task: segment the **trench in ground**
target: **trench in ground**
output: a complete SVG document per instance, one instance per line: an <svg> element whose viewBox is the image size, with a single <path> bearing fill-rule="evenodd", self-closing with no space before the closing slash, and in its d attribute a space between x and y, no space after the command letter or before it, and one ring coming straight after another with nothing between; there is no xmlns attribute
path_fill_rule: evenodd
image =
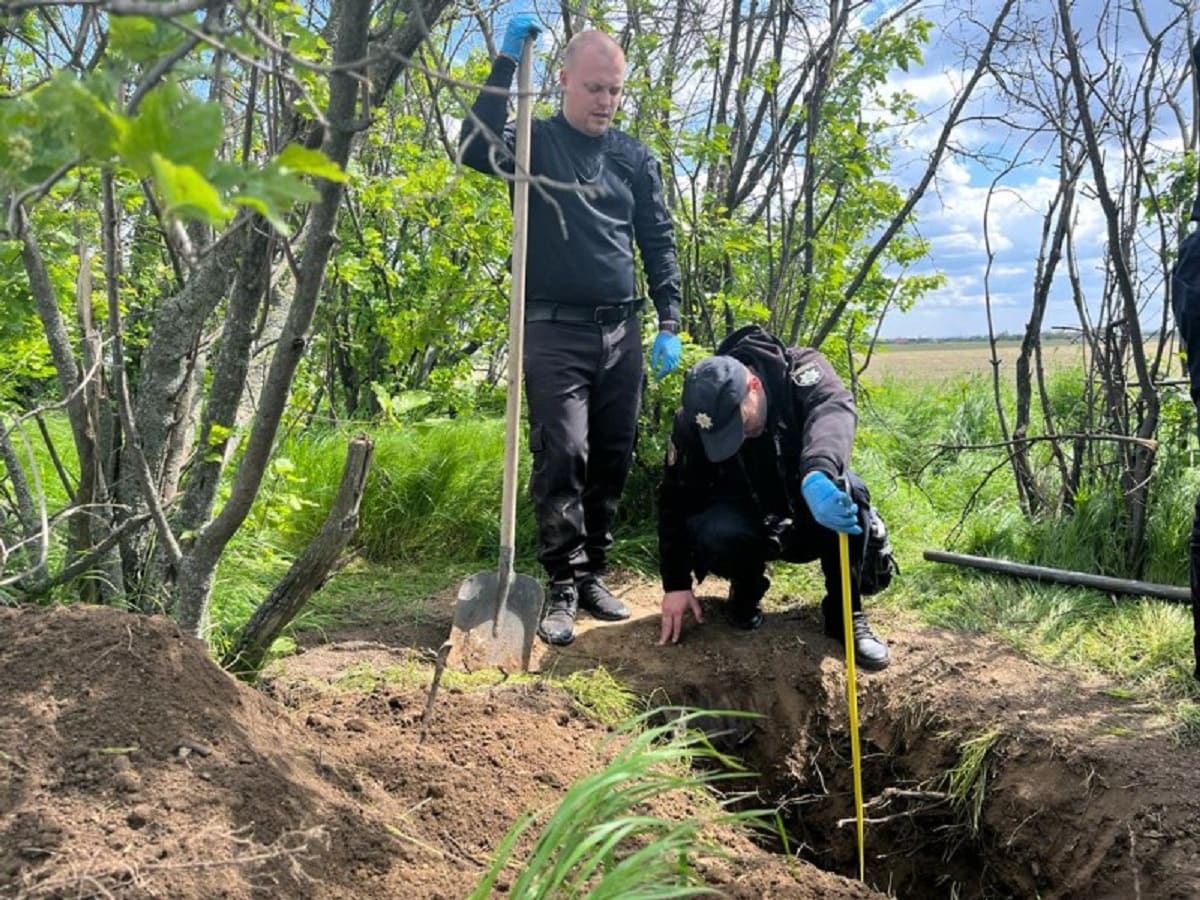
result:
<svg viewBox="0 0 1200 900"><path fill-rule="evenodd" d="M886 691L868 684L858 692L866 825L866 883L881 892L904 900L1071 897L1106 898L1175 895L1142 893L1162 875L1162 859L1136 859L1135 831L1152 828L1143 812L1124 806L1121 796L1106 796L1093 761L1080 760L1053 740L971 719L969 710L957 710L952 719L925 704L918 691L896 697L896 681ZM844 688L826 683L820 671L774 678L757 685L685 686L683 702L694 709L739 709L758 714L755 718L716 717L700 722L717 748L737 756L754 775L739 786L751 796L745 805L779 809L784 834L761 840L766 848L795 855L823 869L855 879L858 873L850 744Z"/></svg>

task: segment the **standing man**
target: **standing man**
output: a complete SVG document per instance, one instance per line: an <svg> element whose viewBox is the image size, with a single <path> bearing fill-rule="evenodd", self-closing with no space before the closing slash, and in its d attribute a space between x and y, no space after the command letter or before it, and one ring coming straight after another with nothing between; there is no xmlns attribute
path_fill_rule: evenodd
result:
<svg viewBox="0 0 1200 900"><path fill-rule="evenodd" d="M530 421L531 491L539 533L539 559L550 581L538 635L551 644L570 644L579 606L603 621L626 619L630 611L602 582L612 542L611 526L632 461L643 376L639 315L643 301L635 296L634 246L638 249L660 329L651 353L651 366L660 378L679 362L680 281L672 222L663 199L660 166L643 144L611 126L624 88L625 57L618 43L599 31L579 32L566 46L560 80L563 106L553 118L533 120L526 296L525 388ZM463 163L484 173L513 175L515 127L506 128L507 96L524 43L542 30L532 14L512 18L488 79L461 128L460 151Z"/></svg>
<svg viewBox="0 0 1200 900"><path fill-rule="evenodd" d="M853 399L825 357L811 348L787 348L776 338L753 324L731 334L714 355L693 366L685 377L682 406L675 418L659 499L660 567L663 587L661 644L678 642L687 610L702 622L701 611L692 590L692 573L702 580L709 571L731 580L725 615L735 627L751 631L764 623L760 603L771 583L764 573L769 559L793 562L821 561L827 593L822 602L826 635L844 640L838 531L849 535L854 644L858 666L880 671L889 664L889 648L873 633L862 610L861 596L883 590L897 571L882 521L870 507L866 484L848 468L857 419Z"/></svg>
<svg viewBox="0 0 1200 900"><path fill-rule="evenodd" d="M1190 394L1196 409L1200 414L1200 229L1191 231L1181 242L1177 257L1170 274L1170 296L1173 313L1180 336L1190 382ZM1189 571L1193 626L1194 677L1200 681L1200 494L1195 503L1189 546ZM1192 58L1195 90L1200 94L1200 41L1192 47ZM1200 192L1191 208L1190 222L1200 222Z"/></svg>

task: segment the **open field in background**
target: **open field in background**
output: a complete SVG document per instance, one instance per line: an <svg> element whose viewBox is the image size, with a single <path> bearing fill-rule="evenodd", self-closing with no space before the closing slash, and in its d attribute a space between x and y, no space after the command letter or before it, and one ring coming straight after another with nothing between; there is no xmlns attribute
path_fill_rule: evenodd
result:
<svg viewBox="0 0 1200 900"><path fill-rule="evenodd" d="M919 381L938 381L971 373L991 374L991 347L987 341L960 340L936 342L882 342L876 349L865 375L867 379L876 381L891 378ZM1043 344L1043 353L1048 369L1083 363L1084 345L1078 341L1063 339L1047 341ZM1012 378L1021 343L1017 338L998 342L997 349L1003 376ZM1154 353L1157 348L1156 340L1147 341L1147 353ZM1176 346L1173 341L1170 351L1174 352Z"/></svg>

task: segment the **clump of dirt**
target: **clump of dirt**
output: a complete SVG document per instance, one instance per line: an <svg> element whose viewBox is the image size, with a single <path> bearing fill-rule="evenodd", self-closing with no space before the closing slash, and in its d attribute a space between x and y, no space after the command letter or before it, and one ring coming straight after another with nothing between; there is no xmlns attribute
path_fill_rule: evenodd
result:
<svg viewBox="0 0 1200 900"><path fill-rule="evenodd" d="M73 606L44 609L0 609L0 886L0 895L17 897L330 898L459 898L476 882L508 826L524 812L553 806L572 781L606 763L605 729L575 711L567 695L542 683L515 685L502 681L480 692L442 691L422 742L423 688L382 683L347 689L347 673L409 663L415 648L366 642L330 643L296 656L275 672L266 692L250 688L229 677L210 660L203 647L168 621L96 607ZM879 895L860 885L768 852L737 831L715 832L726 853L701 857L698 867L708 882L730 897L865 898ZM663 805L666 815L696 815L687 798L672 798Z"/></svg>

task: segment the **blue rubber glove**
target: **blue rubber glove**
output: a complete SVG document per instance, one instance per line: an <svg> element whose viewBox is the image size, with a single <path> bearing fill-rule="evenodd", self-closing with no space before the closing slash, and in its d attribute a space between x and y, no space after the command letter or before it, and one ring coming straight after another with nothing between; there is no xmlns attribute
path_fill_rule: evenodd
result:
<svg viewBox="0 0 1200 900"><path fill-rule="evenodd" d="M660 379L677 367L681 358L682 348L681 342L679 337L666 331L660 331L657 336L652 347L650 359L650 366L657 379Z"/></svg>
<svg viewBox="0 0 1200 900"><path fill-rule="evenodd" d="M526 38L531 37L536 39L542 30L542 26L533 13L522 13L515 16L508 22L504 38L500 49L501 53L519 62Z"/></svg>
<svg viewBox="0 0 1200 900"><path fill-rule="evenodd" d="M863 532L857 516L858 508L849 495L835 484L825 473L817 471L807 474L802 483L802 495L817 523L831 530L848 534L857 535Z"/></svg>

